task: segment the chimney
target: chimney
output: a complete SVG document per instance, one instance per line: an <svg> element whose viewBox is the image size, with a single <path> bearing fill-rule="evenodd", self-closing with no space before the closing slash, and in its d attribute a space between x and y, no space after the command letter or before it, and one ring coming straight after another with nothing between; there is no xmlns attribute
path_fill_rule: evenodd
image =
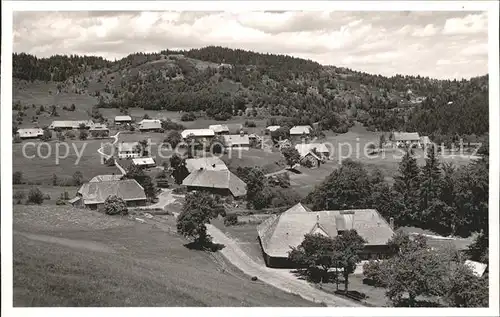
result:
<svg viewBox="0 0 500 317"><path fill-rule="evenodd" d="M394 229L394 218L392 217L390 217L390 228L393 229Z"/></svg>
<svg viewBox="0 0 500 317"><path fill-rule="evenodd" d="M216 166L216 164L212 164L212 167L215 168Z"/></svg>
<svg viewBox="0 0 500 317"><path fill-rule="evenodd" d="M244 135L244 130L240 130L240 136L243 137Z"/></svg>

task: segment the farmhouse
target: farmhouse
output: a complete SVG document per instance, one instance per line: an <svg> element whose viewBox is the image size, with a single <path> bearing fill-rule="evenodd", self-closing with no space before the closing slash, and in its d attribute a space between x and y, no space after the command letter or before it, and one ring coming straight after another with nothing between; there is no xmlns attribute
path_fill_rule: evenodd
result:
<svg viewBox="0 0 500 317"><path fill-rule="evenodd" d="M204 190L216 194L227 196L231 195L236 198L246 195L246 184L234 174L228 170L210 170L200 169L194 171L184 179L182 184L187 187L188 190Z"/></svg>
<svg viewBox="0 0 500 317"><path fill-rule="evenodd" d="M124 176L120 175L117 175L113 174L111 175L98 175L94 177L89 181L90 183L95 182L114 181L122 180L120 179Z"/></svg>
<svg viewBox="0 0 500 317"><path fill-rule="evenodd" d="M38 138L42 136L43 136L43 129L39 128L27 128L23 129L18 129L17 132L20 138L23 139Z"/></svg>
<svg viewBox="0 0 500 317"><path fill-rule="evenodd" d="M250 145L250 140L248 135L244 134L239 134L241 135L224 135L224 140L227 147L230 148L249 149Z"/></svg>
<svg viewBox="0 0 500 317"><path fill-rule="evenodd" d="M102 206L107 198L114 195L124 200L128 206L138 206L145 205L146 201L146 196L143 188L135 179L129 179L125 180L106 181L98 182L91 182L83 184L76 194L78 195L69 202L74 206L91 208L92 209L96 209L100 206Z"/></svg>
<svg viewBox="0 0 500 317"><path fill-rule="evenodd" d="M266 127L265 132L265 134L268 134L277 130L282 126L276 125L272 125L274 126L270 126Z"/></svg>
<svg viewBox="0 0 500 317"><path fill-rule="evenodd" d="M415 132L410 133L404 132L393 132L390 139L393 143L393 146L396 147L406 146L411 144L415 144L420 147L421 146L419 133Z"/></svg>
<svg viewBox="0 0 500 317"><path fill-rule="evenodd" d="M122 116L115 116L114 121L114 122L116 125L127 124L132 122L132 118L130 116L126 115Z"/></svg>
<svg viewBox="0 0 500 317"><path fill-rule="evenodd" d="M304 136L308 136L312 130L312 127L308 125L304 125L306 126L295 126L290 129L290 137L295 139L300 138Z"/></svg>
<svg viewBox="0 0 500 317"><path fill-rule="evenodd" d="M487 270L487 264L482 263L470 260L466 260L464 264L470 268L477 277L482 277Z"/></svg>
<svg viewBox="0 0 500 317"><path fill-rule="evenodd" d="M188 137L192 137L196 140L201 141L207 141L215 136L215 134L213 130L209 129L188 129L181 132L182 137L185 141Z"/></svg>
<svg viewBox="0 0 500 317"><path fill-rule="evenodd" d="M330 156L330 151L324 143L311 143L307 144L301 143L303 144L296 144L295 147L301 156L301 157L305 157L309 152L314 151L316 155L320 156L321 158L328 159Z"/></svg>
<svg viewBox="0 0 500 317"><path fill-rule="evenodd" d="M161 122L160 120L155 119L151 120L147 119L145 119L140 122L139 129L142 132L158 132L162 129Z"/></svg>
<svg viewBox="0 0 500 317"><path fill-rule="evenodd" d="M132 160L132 164L139 167L146 168L150 168L156 166L156 163L152 157L146 157L142 158L133 158Z"/></svg>
<svg viewBox="0 0 500 317"><path fill-rule="evenodd" d="M133 158L140 157L141 155L141 147L139 143L140 142L122 142L117 146L118 150L118 158L122 159L127 158Z"/></svg>
<svg viewBox="0 0 500 317"><path fill-rule="evenodd" d="M391 254L387 244L393 234L392 228L375 209L313 211L300 203L280 214L273 215L256 227L267 267L293 267L287 258L292 246L297 247L303 241L305 234L319 234L333 238L347 230L355 229L367 242L361 256L362 259L383 258Z"/></svg>
<svg viewBox="0 0 500 317"><path fill-rule="evenodd" d="M97 123L95 123L95 124L91 126L89 130L91 134L95 137L96 136L109 136L109 130L105 124Z"/></svg>
<svg viewBox="0 0 500 317"><path fill-rule="evenodd" d="M204 169L205 170L212 170L217 171L226 170L228 169L226 165L220 158L216 157L202 157L204 158L200 158L186 159L186 167L187 169L190 173L196 170Z"/></svg>
<svg viewBox="0 0 500 317"><path fill-rule="evenodd" d="M49 127L49 129L56 130L66 130L79 129L82 124L84 125L85 129L90 129L94 124L95 123L91 120L81 120L75 121L67 120L63 121L59 120L55 120L57 121L53 121Z"/></svg>
<svg viewBox="0 0 500 317"><path fill-rule="evenodd" d="M210 124L209 129L213 130L216 135L230 134L229 133L229 127L228 129L227 125L223 125L217 124L219 125L211 125Z"/></svg>
<svg viewBox="0 0 500 317"><path fill-rule="evenodd" d="M246 133L246 132L242 124L232 123L234 124L226 124L227 127L229 132L227 133L230 134L239 134Z"/></svg>

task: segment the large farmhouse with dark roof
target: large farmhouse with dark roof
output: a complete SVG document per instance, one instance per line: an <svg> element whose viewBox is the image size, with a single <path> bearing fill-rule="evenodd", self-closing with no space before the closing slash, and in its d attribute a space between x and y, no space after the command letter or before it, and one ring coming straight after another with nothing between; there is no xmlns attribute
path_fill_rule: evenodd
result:
<svg viewBox="0 0 500 317"><path fill-rule="evenodd" d="M202 190L225 196L232 196L236 198L245 196L247 192L245 183L233 173L228 170L207 170L202 168L194 171L184 179L182 184L188 188L188 190Z"/></svg>
<svg viewBox="0 0 500 317"><path fill-rule="evenodd" d="M306 234L320 234L333 238L347 230L355 229L367 242L362 253L362 259L383 258L390 254L387 244L394 232L391 227L375 209L341 210L313 211L299 203L281 214L271 216L258 226L257 230L266 265L270 267L290 267L294 266L288 261L288 253L292 247L296 247L301 244Z"/></svg>

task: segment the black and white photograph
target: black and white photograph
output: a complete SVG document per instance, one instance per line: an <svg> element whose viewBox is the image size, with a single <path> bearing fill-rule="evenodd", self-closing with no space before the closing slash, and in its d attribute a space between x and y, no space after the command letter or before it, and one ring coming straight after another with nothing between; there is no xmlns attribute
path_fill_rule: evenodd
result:
<svg viewBox="0 0 500 317"><path fill-rule="evenodd" d="M2 209L2 306L8 316L22 308L87 307L199 307L242 308L229 315L252 314L243 307L268 307L270 315L298 315L430 315L498 315L498 255L499 157L498 2L461 2L311 2L281 3L250 2L161 2L79 1L30 2L2 1Z"/></svg>

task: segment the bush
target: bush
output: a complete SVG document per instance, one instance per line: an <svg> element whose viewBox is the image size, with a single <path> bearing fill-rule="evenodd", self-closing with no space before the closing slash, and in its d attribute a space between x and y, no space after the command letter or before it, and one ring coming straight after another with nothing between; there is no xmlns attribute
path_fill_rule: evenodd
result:
<svg viewBox="0 0 500 317"><path fill-rule="evenodd" d="M238 222L238 218L236 214L227 214L225 218L224 219L224 225L227 226L232 226L237 224Z"/></svg>
<svg viewBox="0 0 500 317"><path fill-rule="evenodd" d="M128 214L128 209L126 203L123 199L118 197L114 195L112 195L107 198L104 204L104 212L109 215L124 215Z"/></svg>
<svg viewBox="0 0 500 317"><path fill-rule="evenodd" d="M16 143L21 143L22 141L21 137L17 134L14 136L13 142Z"/></svg>
<svg viewBox="0 0 500 317"><path fill-rule="evenodd" d="M42 204L44 199L44 195L39 188L32 188L29 192L27 200L27 203L38 204Z"/></svg>
<svg viewBox="0 0 500 317"><path fill-rule="evenodd" d="M13 173L13 184L23 184L23 173L21 171L17 171Z"/></svg>
<svg viewBox="0 0 500 317"><path fill-rule="evenodd" d="M196 117L194 113L190 112L186 113L184 113L181 117L181 121L192 121L196 120Z"/></svg>
<svg viewBox="0 0 500 317"><path fill-rule="evenodd" d="M175 188L171 191L175 194L183 194L187 193L187 188L183 186L177 188Z"/></svg>
<svg viewBox="0 0 500 317"><path fill-rule="evenodd" d="M374 285L372 286L377 286L382 287L385 285L383 275L383 269L381 264L382 262L371 260L363 265L363 274L365 278L365 279L364 283Z"/></svg>
<svg viewBox="0 0 500 317"><path fill-rule="evenodd" d="M66 137L67 137L72 140L74 140L76 137L76 135L74 131L70 130L65 133Z"/></svg>
<svg viewBox="0 0 500 317"><path fill-rule="evenodd" d="M307 160L303 160L302 163L302 165L307 168L312 168L313 166L312 162L311 161L306 159Z"/></svg>
<svg viewBox="0 0 500 317"><path fill-rule="evenodd" d="M24 191L16 191L13 195L13 200L16 201L17 204L21 204L23 199L27 196L26 195Z"/></svg>
<svg viewBox="0 0 500 317"><path fill-rule="evenodd" d="M246 127L256 127L256 123L253 121L251 121L247 120L247 122L246 120L244 124L245 126Z"/></svg>
<svg viewBox="0 0 500 317"><path fill-rule="evenodd" d="M58 199L56 202L56 205L66 205L66 201L62 199Z"/></svg>

